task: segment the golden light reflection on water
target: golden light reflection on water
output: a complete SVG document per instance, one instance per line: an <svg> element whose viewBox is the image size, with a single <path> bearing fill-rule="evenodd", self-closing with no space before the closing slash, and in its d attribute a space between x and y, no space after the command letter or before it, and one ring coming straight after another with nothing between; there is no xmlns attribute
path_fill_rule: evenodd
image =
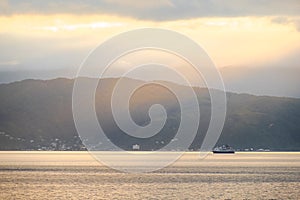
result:
<svg viewBox="0 0 300 200"><path fill-rule="evenodd" d="M0 199L87 199L147 199L151 198L162 199L298 199L300 182L300 152L245 152L232 155L215 155L210 153L206 158L201 160L198 152L187 152L173 165L155 172L142 174L129 174L113 170L100 164L87 152L0 152ZM121 158L121 152L101 152L109 155L116 154ZM162 152L162 159L172 152Z"/></svg>

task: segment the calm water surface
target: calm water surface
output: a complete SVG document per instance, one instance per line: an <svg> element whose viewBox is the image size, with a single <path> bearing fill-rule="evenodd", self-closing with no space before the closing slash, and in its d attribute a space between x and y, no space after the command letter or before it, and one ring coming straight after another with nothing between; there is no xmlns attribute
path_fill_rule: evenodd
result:
<svg viewBox="0 0 300 200"><path fill-rule="evenodd" d="M102 165L86 152L0 152L0 199L296 199L300 199L300 153L295 152L291 153L281 152L237 153L233 155L216 155L210 154L204 159L200 159L198 153L186 153L174 164L166 168L154 172L141 174L130 174L117 171ZM168 156L165 152L161 157Z"/></svg>

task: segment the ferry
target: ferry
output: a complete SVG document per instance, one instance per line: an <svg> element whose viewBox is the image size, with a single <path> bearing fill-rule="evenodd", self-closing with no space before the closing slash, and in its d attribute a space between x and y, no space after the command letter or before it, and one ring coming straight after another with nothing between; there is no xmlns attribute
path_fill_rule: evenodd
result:
<svg viewBox="0 0 300 200"><path fill-rule="evenodd" d="M234 154L235 152L235 150L231 147L228 145L222 145L222 146L214 148L213 153L228 154L226 153L230 154Z"/></svg>

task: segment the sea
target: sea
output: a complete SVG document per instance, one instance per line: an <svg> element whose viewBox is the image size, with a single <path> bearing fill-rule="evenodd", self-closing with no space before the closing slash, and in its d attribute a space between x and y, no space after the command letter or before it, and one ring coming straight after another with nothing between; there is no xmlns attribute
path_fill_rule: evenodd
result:
<svg viewBox="0 0 300 200"><path fill-rule="evenodd" d="M1 151L0 156L0 199L6 200L29 199L116 199L124 200L129 199L208 199L239 199L243 200L258 199L278 200L285 199L300 200L300 152L237 152L233 154L216 154L210 153L204 158L200 158L199 152L185 152L177 161L166 167L151 172L141 173L129 173L110 168L97 160L88 152L28 151ZM163 152L162 159L173 152ZM115 154L119 152L108 152Z"/></svg>

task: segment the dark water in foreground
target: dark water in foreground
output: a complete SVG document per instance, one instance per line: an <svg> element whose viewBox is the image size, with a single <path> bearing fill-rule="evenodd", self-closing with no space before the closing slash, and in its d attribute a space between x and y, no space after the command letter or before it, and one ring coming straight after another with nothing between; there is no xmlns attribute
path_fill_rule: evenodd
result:
<svg viewBox="0 0 300 200"><path fill-rule="evenodd" d="M86 152L0 152L0 199L300 199L300 153L275 152L247 153L237 153L233 155L215 155L211 154L203 160L199 159L198 153L187 153L179 160L171 166L154 172L142 174L131 174L119 172L102 165L96 161Z"/></svg>

